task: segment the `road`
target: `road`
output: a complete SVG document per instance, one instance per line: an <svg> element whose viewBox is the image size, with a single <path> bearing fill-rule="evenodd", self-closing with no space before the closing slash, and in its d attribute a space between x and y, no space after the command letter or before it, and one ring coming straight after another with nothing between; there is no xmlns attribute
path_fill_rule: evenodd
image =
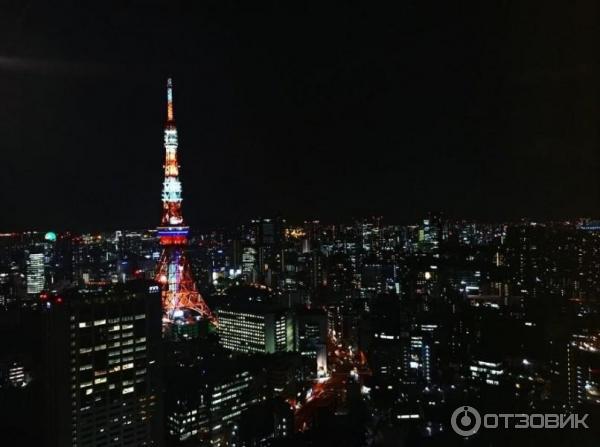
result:
<svg viewBox="0 0 600 447"><path fill-rule="evenodd" d="M303 431L310 427L319 408L327 407L334 411L342 410L345 403L346 393L346 385L349 380L362 382L362 377L370 374L367 364L365 355L361 352L355 354L339 345L329 344L328 349L328 358L330 373L330 377L317 380L313 383L310 395L303 404L297 406L295 414L295 431Z"/></svg>

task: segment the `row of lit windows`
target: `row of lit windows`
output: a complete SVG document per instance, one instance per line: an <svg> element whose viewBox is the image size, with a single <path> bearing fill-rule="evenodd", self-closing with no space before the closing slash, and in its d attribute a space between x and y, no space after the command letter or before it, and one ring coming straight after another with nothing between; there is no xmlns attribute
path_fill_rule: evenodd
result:
<svg viewBox="0 0 600 447"><path fill-rule="evenodd" d="M251 314L247 313L231 311L224 310L220 309L218 312L218 316L220 320L223 317L227 317L227 316L241 319L248 318L252 320L261 321L265 319L264 315Z"/></svg>

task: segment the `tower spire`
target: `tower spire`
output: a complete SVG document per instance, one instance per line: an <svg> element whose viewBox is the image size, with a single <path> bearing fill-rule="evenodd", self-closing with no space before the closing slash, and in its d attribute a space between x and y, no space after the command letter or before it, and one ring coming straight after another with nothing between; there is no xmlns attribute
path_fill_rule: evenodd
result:
<svg viewBox="0 0 600 447"><path fill-rule="evenodd" d="M167 83L167 122L173 122L174 120L173 105L173 97L172 78L168 78Z"/></svg>

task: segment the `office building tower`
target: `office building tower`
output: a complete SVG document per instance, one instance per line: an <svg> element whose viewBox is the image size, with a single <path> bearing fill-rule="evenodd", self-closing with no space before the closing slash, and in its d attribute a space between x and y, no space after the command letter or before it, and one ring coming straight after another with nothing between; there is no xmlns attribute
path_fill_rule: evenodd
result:
<svg viewBox="0 0 600 447"><path fill-rule="evenodd" d="M153 282L140 280L98 289L67 290L59 296L48 296L43 299L45 342L44 346L47 413L47 445L59 447L70 446L162 446L160 391L160 370L159 351L161 339L161 311L159 287Z"/></svg>
<svg viewBox="0 0 600 447"><path fill-rule="evenodd" d="M276 311L237 307L224 308L220 306L217 311L217 316L220 320L218 331L223 348L245 353L272 353L293 350L293 321L291 315L284 311Z"/></svg>
<svg viewBox="0 0 600 447"><path fill-rule="evenodd" d="M221 344L224 348L244 353L271 353L294 350L294 315L289 311L266 302L270 299L262 294L254 295L254 288L244 288L240 290L241 296L230 296L222 298L215 310L219 321L218 332Z"/></svg>
<svg viewBox="0 0 600 447"><path fill-rule="evenodd" d="M178 384L167 398L167 435L170 445L208 445L216 447L239 445L239 421L246 411L254 406L262 405L266 402L267 389L265 375L261 368L257 368L256 364L243 357L238 358L220 357L216 356L197 368L178 371L177 378Z"/></svg>
<svg viewBox="0 0 600 447"><path fill-rule="evenodd" d="M502 377L504 373L502 362L485 360L475 360L471 366L469 367L471 379L476 382L487 385L498 386L501 384Z"/></svg>
<svg viewBox="0 0 600 447"><path fill-rule="evenodd" d="M242 253L242 274L246 277L249 282L253 282L256 280L257 270L257 253L255 248L251 247L244 247Z"/></svg>
<svg viewBox="0 0 600 447"><path fill-rule="evenodd" d="M322 377L327 375L327 353L328 321L326 312L318 309L302 309L297 312L296 321L297 333L296 338L297 344L296 349L302 356L306 360L310 363L311 372L317 376Z"/></svg>
<svg viewBox="0 0 600 447"><path fill-rule="evenodd" d="M39 294L44 288L45 280L44 256L43 252L35 253L29 253L27 260L26 278L27 282L27 294Z"/></svg>
<svg viewBox="0 0 600 447"><path fill-rule="evenodd" d="M600 405L600 335L585 335L575 334L568 345L568 361L567 365L568 385L568 401L571 408L577 408L583 406L596 405Z"/></svg>

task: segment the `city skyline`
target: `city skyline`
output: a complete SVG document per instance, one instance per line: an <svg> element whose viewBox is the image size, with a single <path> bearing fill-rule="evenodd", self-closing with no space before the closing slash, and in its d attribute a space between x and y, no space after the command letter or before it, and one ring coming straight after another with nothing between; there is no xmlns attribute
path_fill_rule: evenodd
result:
<svg viewBox="0 0 600 447"><path fill-rule="evenodd" d="M594 14L598 6L585 0L569 6L514 4L425 4L401 2L390 10L365 5L279 4L137 0L106 5L34 6L17 2L0 6L0 137L6 147L0 186L5 211L0 218L0 444L47 447L358 447L597 446L600 424L600 163Z"/></svg>
<svg viewBox="0 0 600 447"><path fill-rule="evenodd" d="M64 446L70 433L73 445L145 445L179 446L250 445L264 439L268 445L349 445L388 445L400 438L415 445L463 445L465 435L451 428L451 415L468 404L481 412L533 412L586 415L589 430L524 430L517 433L485 427L468 441L475 445L529 445L533 441L549 445L594 445L600 402L598 307L600 222L487 224L452 221L433 215L415 225L390 225L376 218L336 225L308 222L295 226L280 219L257 219L237 227L190 234L186 251L191 276L218 323L205 314L200 318L164 320L170 306L161 309L160 282L152 281L161 269L165 234L155 230L85 234L29 233L3 234L0 238L0 352L0 395L11 413L0 419L0 435L15 433L35 445ZM36 432L29 429L28 420L46 407L52 414ZM149 414L143 409L149 401L154 408ZM80 391L70 396L68 385Z"/></svg>

